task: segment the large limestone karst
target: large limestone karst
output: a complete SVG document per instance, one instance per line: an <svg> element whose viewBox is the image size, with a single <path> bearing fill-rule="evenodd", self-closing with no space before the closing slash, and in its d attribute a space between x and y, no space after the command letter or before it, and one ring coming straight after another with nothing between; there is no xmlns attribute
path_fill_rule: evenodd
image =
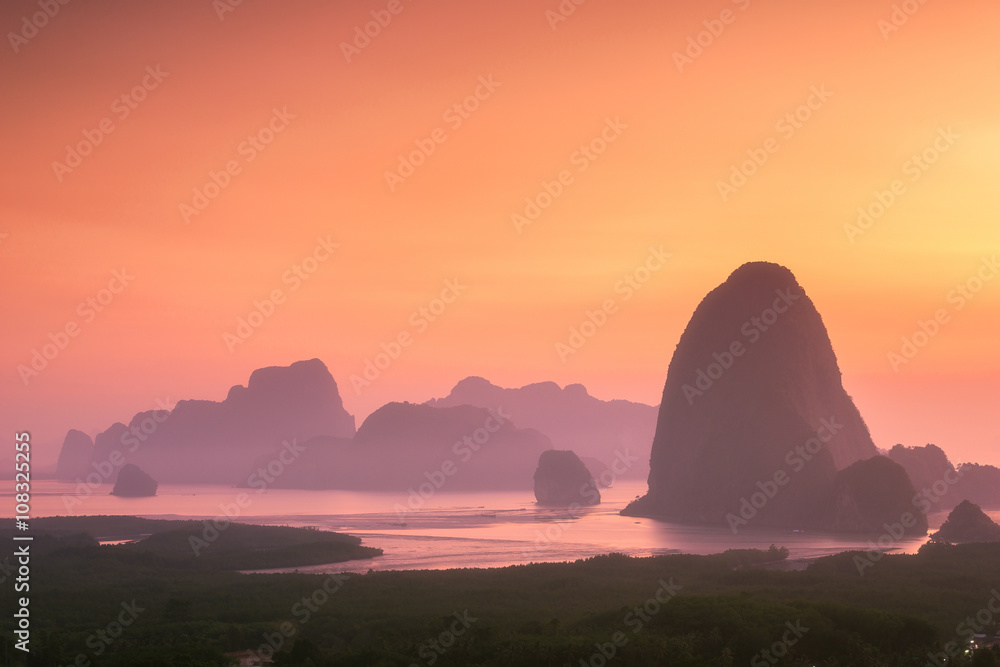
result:
<svg viewBox="0 0 1000 667"><path fill-rule="evenodd" d="M754 262L742 265L702 300L680 338L669 366L652 447L648 493L627 506L625 514L698 522L727 523L735 529L749 525L797 528L832 528L838 523L832 507L839 470L878 454L862 417L842 385L840 369L821 315L789 269L772 263ZM846 485L849 492L857 492L857 485Z"/></svg>
<svg viewBox="0 0 1000 667"><path fill-rule="evenodd" d="M298 361L286 367L271 367L254 370L246 386L233 385L224 401L181 400L171 409L153 410L137 413L128 424L116 423L96 437L93 456L94 463L124 461L138 465L162 482L237 483L246 467L259 456L295 439L300 442L316 436L351 437L355 432L354 418L344 409L336 382L321 360Z"/></svg>

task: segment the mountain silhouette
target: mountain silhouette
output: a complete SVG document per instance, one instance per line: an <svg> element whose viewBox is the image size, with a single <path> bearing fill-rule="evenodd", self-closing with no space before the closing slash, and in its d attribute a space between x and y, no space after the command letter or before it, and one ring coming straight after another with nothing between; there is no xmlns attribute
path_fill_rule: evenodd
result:
<svg viewBox="0 0 1000 667"><path fill-rule="evenodd" d="M995 522L977 505L967 500L964 500L953 509L940 529L930 537L933 541L950 543L987 542L1000 541L1000 526Z"/></svg>
<svg viewBox="0 0 1000 667"><path fill-rule="evenodd" d="M128 424L116 423L96 437L93 455L93 462L115 461L117 453L124 461L138 465L162 482L236 483L245 467L257 457L293 439L301 441L320 435L351 437L355 431L354 417L345 411L335 380L321 360L298 361L286 367L271 367L254 370L246 387L233 385L224 401L182 400L171 410L147 411L136 414Z"/></svg>
<svg viewBox="0 0 1000 667"><path fill-rule="evenodd" d="M448 490L473 490L530 489L535 464L541 452L552 447L551 440L535 430L517 428L502 408L495 411L466 405L446 408L395 401L380 408L366 418L353 439L322 437L313 438L301 444L301 452L296 461L283 467L271 463L280 459L280 450L258 457L254 464L254 470L265 470L269 464L282 472L266 485L270 488L356 489L398 491L404 499L409 491L430 484L434 492L447 486ZM247 486L254 486L255 479L248 478Z"/></svg>
<svg viewBox="0 0 1000 667"><path fill-rule="evenodd" d="M913 503L915 492L913 484L902 466L885 456L878 455L867 459L856 462L837 474L834 481L834 490L826 512L826 518L821 522L817 522L820 527L839 532L879 533L885 531L887 526L902 525L910 535L926 535L928 526L926 513Z"/></svg>
<svg viewBox="0 0 1000 667"><path fill-rule="evenodd" d="M456 384L448 396L428 401L427 406L448 407L471 405L495 410L502 407L519 426L536 429L549 437L556 449L573 450L582 458L602 462L599 466L592 462L587 465L595 476L600 476L616 458L624 458L625 450L638 461L626 470L619 466L617 476L624 478L642 478L648 475L649 446L655 429L657 409L652 406L624 400L601 400L591 396L582 384L571 384L562 389L555 382L541 382L514 389L499 387L480 377L467 377Z"/></svg>
<svg viewBox="0 0 1000 667"><path fill-rule="evenodd" d="M1000 509L1000 468L995 466L972 463L963 463L957 468L962 480L958 483L959 494L954 494L963 497L980 506L991 509Z"/></svg>
<svg viewBox="0 0 1000 667"><path fill-rule="evenodd" d="M898 443L888 453L889 458L903 466L912 481L916 491L926 502L928 511L952 509L961 499L961 493L957 487L962 481L958 471L941 448L931 444L920 447L905 447Z"/></svg>
<svg viewBox="0 0 1000 667"><path fill-rule="evenodd" d="M887 454L906 469L920 498L919 503L930 511L954 509L962 499L966 499L977 505L992 509L1000 509L1000 470L994 466L966 463L954 466L940 447L930 444L920 447L907 447L897 444Z"/></svg>
<svg viewBox="0 0 1000 667"><path fill-rule="evenodd" d="M136 465L127 463L120 468L111 494L123 497L143 497L154 496L159 484L151 477Z"/></svg>
<svg viewBox="0 0 1000 667"><path fill-rule="evenodd" d="M539 505L570 506L596 505L602 500L595 481L590 472L581 460L574 452L566 450L547 450L539 456L538 467L534 475L534 494Z"/></svg>
<svg viewBox="0 0 1000 667"><path fill-rule="evenodd" d="M862 417L842 385L840 369L822 318L790 270L774 263L754 262L742 265L701 301L680 338L669 366L652 447L648 494L630 504L622 513L696 522L727 523L735 530L746 525L824 528L860 522L832 515L834 493L862 493L870 482L867 475L837 487L838 471L878 454ZM846 508L858 505L841 496ZM890 507L902 498L893 498Z"/></svg>
<svg viewBox="0 0 1000 667"><path fill-rule="evenodd" d="M56 471L57 479L71 481L86 475L91 470L90 465L93 458L94 444L90 436L76 429L70 429L65 438L59 454Z"/></svg>

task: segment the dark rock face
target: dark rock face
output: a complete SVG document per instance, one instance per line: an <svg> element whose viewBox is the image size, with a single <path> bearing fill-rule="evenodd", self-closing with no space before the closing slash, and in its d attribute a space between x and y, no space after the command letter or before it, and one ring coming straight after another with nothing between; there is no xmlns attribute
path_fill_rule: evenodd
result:
<svg viewBox="0 0 1000 667"><path fill-rule="evenodd" d="M290 366L258 369L252 373L247 386L233 386L224 401L182 400L171 410L156 410L137 413L127 425L118 423L96 437L94 462L110 460L115 449L127 460L143 467L163 481L233 483L241 481L237 475L257 457L281 446L282 442L296 439L300 442L316 436L351 437L355 431L354 417L345 411L335 380L320 359L295 362Z"/></svg>
<svg viewBox="0 0 1000 667"><path fill-rule="evenodd" d="M955 507L939 530L931 536L932 541L954 543L983 542L1000 541L1000 526L984 513L980 507L964 499L960 504Z"/></svg>
<svg viewBox="0 0 1000 667"><path fill-rule="evenodd" d="M794 528L820 528L830 522L829 504L838 470L878 454L865 423L842 384L840 369L820 314L789 270L773 263L757 262L742 265L701 301L680 339L670 363L652 447L648 494L629 505L623 513L693 522L731 523L734 516L757 525Z"/></svg>
<svg viewBox="0 0 1000 667"><path fill-rule="evenodd" d="M154 496L159 484L151 477L137 466L133 464L125 464L120 469L113 489L110 494L125 497L145 497Z"/></svg>
<svg viewBox="0 0 1000 667"><path fill-rule="evenodd" d="M302 442L299 457L267 484L268 488L372 489L398 491L403 501L411 491L425 499L438 490L529 489L535 462L541 452L553 446L548 438L534 430L517 428L503 410L493 411L468 405L446 408L407 403L390 403L373 412L361 426L353 439L318 437ZM276 451L260 457L254 463L254 470L264 468L281 453ZM254 486L263 475L248 478L247 486Z"/></svg>
<svg viewBox="0 0 1000 667"><path fill-rule="evenodd" d="M78 477L83 476L89 471L94 449L94 443L88 434L71 428L65 438L59 456L57 464L57 477L61 480L74 480Z"/></svg>
<svg viewBox="0 0 1000 667"><path fill-rule="evenodd" d="M649 448L655 431L657 407L623 400L604 401L590 395L584 385L574 384L561 388L553 382L536 383L519 388L501 388L480 377L468 377L457 383L448 396L428 401L427 405L438 407L469 405L496 410L503 408L520 427L536 429L549 437L558 449L571 449L580 455L602 461L596 474L608 469L615 459L634 461L629 467L617 464L618 478L642 478L648 475Z"/></svg>
<svg viewBox="0 0 1000 667"><path fill-rule="evenodd" d="M887 531L886 526L901 525L907 535L925 535L928 527L926 514L920 511L913 503L914 487L904 468L887 457L879 455L866 460L856 462L836 475L831 507L832 514L827 527L831 530L841 532L881 533Z"/></svg>
<svg viewBox="0 0 1000 667"><path fill-rule="evenodd" d="M599 504L601 498L595 481L588 469L574 452L566 450L548 450L541 454L534 477L534 494L538 503L544 505L562 506Z"/></svg>

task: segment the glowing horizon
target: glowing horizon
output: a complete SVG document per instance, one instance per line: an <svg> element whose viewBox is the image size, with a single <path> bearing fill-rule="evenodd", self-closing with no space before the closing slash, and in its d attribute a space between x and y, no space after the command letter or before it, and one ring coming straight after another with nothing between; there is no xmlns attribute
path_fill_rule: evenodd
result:
<svg viewBox="0 0 1000 667"><path fill-rule="evenodd" d="M3 428L31 431L42 463L53 463L69 427L94 434L164 399L221 399L256 368L318 357L327 364L356 423L386 402L442 397L462 378L476 374L506 388L544 381L584 384L592 395L658 404L674 346L700 299L746 261L767 260L789 267L823 316L849 392L880 446L938 444L954 461L1000 464L1000 432L993 418L1000 396L1000 280L993 280L1000 247L1000 202L995 195L1000 141L996 3L970 0L897 14L896 2L797 3L726 0L709 5L587 2L561 14L558 2L479 6L387 0L351 5L243 3L221 12L214 3L122 5L105 1L63 5L32 33L38 2L7 3L0 11L7 40L0 63L12 101L3 111L8 159L0 225ZM351 380L395 341L401 353L359 392ZM559 348L598 309L608 318L578 350ZM66 345L32 370L33 355L64 336Z"/></svg>

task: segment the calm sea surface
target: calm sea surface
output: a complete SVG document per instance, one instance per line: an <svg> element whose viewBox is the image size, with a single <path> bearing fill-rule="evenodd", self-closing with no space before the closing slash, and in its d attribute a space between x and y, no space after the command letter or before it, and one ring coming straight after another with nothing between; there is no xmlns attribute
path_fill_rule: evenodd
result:
<svg viewBox="0 0 1000 667"><path fill-rule="evenodd" d="M384 555L375 559L299 569L314 572L491 567L538 562L561 562L612 552L641 556L670 553L711 554L731 548L766 548L772 544L788 547L791 560L806 559L857 548L869 548L868 538L762 528L742 527L736 535L726 526L714 527L684 525L618 515L618 511L647 488L645 482L620 482L602 492L602 504L573 512L536 506L532 492L455 493L440 489L406 512L408 494L369 492L240 489L223 486L160 485L157 497L130 500L109 495L110 486L103 486L90 495L77 495L77 484L43 480L32 482L31 516L125 514L156 518L211 519L239 509L238 520L257 523L315 527L358 535L366 545L383 548ZM14 514L13 481L0 481L0 517ZM927 538L900 541L895 547L901 552L914 553ZM933 530L944 521L945 512L928 515ZM989 512L994 519L1000 520L1000 512Z"/></svg>

